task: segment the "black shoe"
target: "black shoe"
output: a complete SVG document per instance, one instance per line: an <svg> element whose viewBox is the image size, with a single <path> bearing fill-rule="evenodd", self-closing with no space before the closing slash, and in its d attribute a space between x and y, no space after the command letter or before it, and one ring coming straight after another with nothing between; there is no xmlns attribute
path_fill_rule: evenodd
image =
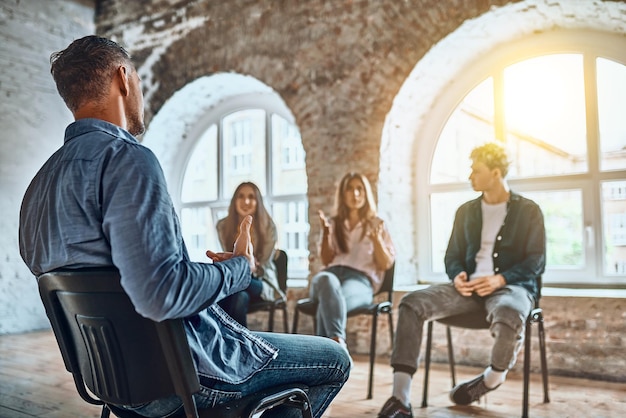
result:
<svg viewBox="0 0 626 418"><path fill-rule="evenodd" d="M485 394L498 388L500 385L493 388L487 388L484 382L484 377L481 373L481 375L469 381L460 384L453 388L450 393L450 398L453 403L460 405L468 405L476 401Z"/></svg>
<svg viewBox="0 0 626 418"><path fill-rule="evenodd" d="M410 403L408 407L404 406L397 398L393 397L389 398L382 408L378 415L378 418L413 418L412 409Z"/></svg>

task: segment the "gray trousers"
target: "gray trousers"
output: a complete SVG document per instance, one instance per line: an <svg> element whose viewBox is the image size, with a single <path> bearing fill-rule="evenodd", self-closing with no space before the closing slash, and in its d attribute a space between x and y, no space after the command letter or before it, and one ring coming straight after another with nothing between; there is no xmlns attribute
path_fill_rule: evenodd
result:
<svg viewBox="0 0 626 418"><path fill-rule="evenodd" d="M316 335L332 338L339 337L345 340L346 336L347 312L357 307L368 305L373 301L373 291L370 281L364 273L345 266L332 266L316 274L312 279L310 289L310 298L319 303L316 315Z"/></svg>
<svg viewBox="0 0 626 418"><path fill-rule="evenodd" d="M413 375L417 369L425 322L459 314L468 313L484 309L487 314L487 321L491 324L490 331L494 341L491 354L491 366L500 370L510 369L515 363L517 355L523 344L526 318L535 304L534 298L523 286L507 285L485 298L461 296L451 283L433 285L425 289L412 292L403 297L399 306L399 315L391 361L391 365L395 371L402 371Z"/></svg>

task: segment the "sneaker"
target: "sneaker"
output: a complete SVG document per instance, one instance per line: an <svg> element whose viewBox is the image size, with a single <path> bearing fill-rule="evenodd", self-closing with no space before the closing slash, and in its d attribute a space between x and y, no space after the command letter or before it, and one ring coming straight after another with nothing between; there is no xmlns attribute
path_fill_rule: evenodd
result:
<svg viewBox="0 0 626 418"><path fill-rule="evenodd" d="M462 383L453 388L450 393L450 398L453 403L460 405L468 405L478 400L485 394L498 388L500 385L493 388L488 388L484 383L484 377L482 374L471 380L463 383Z"/></svg>
<svg viewBox="0 0 626 418"><path fill-rule="evenodd" d="M382 408L377 417L380 418L413 418L412 409L410 403L408 407L404 405L396 398L392 396L392 397L388 399Z"/></svg>

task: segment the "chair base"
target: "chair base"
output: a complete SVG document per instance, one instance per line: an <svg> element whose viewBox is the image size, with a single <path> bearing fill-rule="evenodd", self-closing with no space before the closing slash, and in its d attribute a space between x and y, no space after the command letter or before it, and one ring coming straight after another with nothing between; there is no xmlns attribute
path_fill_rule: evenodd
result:
<svg viewBox="0 0 626 418"><path fill-rule="evenodd" d="M549 403L548 374L546 354L544 322L543 321L543 312L541 308L535 308L531 312L526 322L524 349L523 384L522 418L528 418L529 389L531 353L531 329L533 324L537 324L540 353L541 368L544 396L544 403ZM427 335L425 353L424 378L423 393L421 407L427 407L429 374L431 358L433 322L439 322L446 325L446 334L448 350L448 359L451 373L452 387L456 386L455 363L454 352L452 342L451 327L457 327L477 329L484 329L488 328L488 324L484 321L485 316L481 314L477 316L475 322L471 317L466 315L456 318L445 318L441 320L433 321L429 321L427 325Z"/></svg>
<svg viewBox="0 0 626 418"><path fill-rule="evenodd" d="M312 418L311 406L307 393L308 388L303 385L287 385L268 389L252 395L211 408L203 409L199 409L195 418L240 418L252 417L256 414L272 408L284 405L287 407L299 409L302 413L303 418ZM132 411L127 410L111 405L104 405L101 418L110 418L109 411L119 418L141 418L142 416ZM185 414L181 407L180 412L170 417L172 418L190 418L194 415Z"/></svg>

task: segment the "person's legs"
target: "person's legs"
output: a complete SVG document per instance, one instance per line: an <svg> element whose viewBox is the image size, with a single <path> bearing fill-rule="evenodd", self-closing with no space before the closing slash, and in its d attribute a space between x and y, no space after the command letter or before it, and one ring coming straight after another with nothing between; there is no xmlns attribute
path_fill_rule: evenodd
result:
<svg viewBox="0 0 626 418"><path fill-rule="evenodd" d="M249 302L250 297L248 293L244 290L235 293L225 298L218 302L218 305L230 316L242 325L247 327L247 309Z"/></svg>
<svg viewBox="0 0 626 418"><path fill-rule="evenodd" d="M342 294L341 287L341 281L332 271L324 270L318 273L313 277L310 288L310 298L318 303L316 315L316 335L327 337L337 336L340 330L345 328L346 308L345 301Z"/></svg>
<svg viewBox="0 0 626 418"><path fill-rule="evenodd" d="M411 417L410 397L412 377L417 370L422 340L424 323L428 321L477 310L482 308L481 304L474 298L461 296L451 283L434 285L422 290L409 293L402 298L399 307L398 319L391 359L391 365L394 371L392 391L392 396L381 409L378 417Z"/></svg>
<svg viewBox="0 0 626 418"><path fill-rule="evenodd" d="M491 356L491 366L498 370L508 370L515 364L517 355L524 341L526 320L535 303L534 299L527 290L520 286L509 285L497 291L485 300L485 308L488 314L487 320L491 323L490 331L495 340Z"/></svg>
<svg viewBox="0 0 626 418"><path fill-rule="evenodd" d="M263 288L263 283L262 279L256 278L252 278L250 284L246 289L245 292L249 295L249 299L248 304L262 300L261 295ZM247 307L246 310L247 312Z"/></svg>
<svg viewBox="0 0 626 418"><path fill-rule="evenodd" d="M262 290L262 281L256 278L252 278L249 286L244 290L233 294L221 300L218 304L226 313L242 325L247 327L247 319L248 307L251 300L255 300L259 298Z"/></svg>
<svg viewBox="0 0 626 418"><path fill-rule="evenodd" d="M329 339L306 335L273 333L257 333L272 344L280 349L278 356L264 368L256 373L248 380L240 384L230 384L201 377L202 396L197 396L196 400L199 407L209 407L257 392L263 389L286 384L303 384L309 387L308 393L314 417L320 417L340 390L348 378L350 369L350 362L347 353L337 344ZM263 414L263 418L274 417L301 417L300 412L294 409L280 406L273 409Z"/></svg>
<svg viewBox="0 0 626 418"><path fill-rule="evenodd" d="M469 404L479 399L482 395L499 387L505 380L508 370L515 364L518 353L522 346L524 339L526 319L535 303L534 299L522 286L507 285L485 298L485 308L487 312L487 319L490 324L490 332L494 339L494 344L492 348L491 363L482 374L466 382L459 384L451 391L450 396L453 401L458 404Z"/></svg>
<svg viewBox="0 0 626 418"><path fill-rule="evenodd" d="M373 291L369 280L366 275L353 269L339 266L334 266L320 272L313 278L309 296L318 302L318 308L316 314L316 321L317 325L316 334L345 342L346 336L347 311L371 303L373 296Z"/></svg>
<svg viewBox="0 0 626 418"><path fill-rule="evenodd" d="M406 294L402 299L399 306L399 313L391 359L391 365L394 369L414 374L417 369L422 339L424 323L428 321L482 309L481 304L473 298L461 296L450 282L445 284L433 285L427 288Z"/></svg>

